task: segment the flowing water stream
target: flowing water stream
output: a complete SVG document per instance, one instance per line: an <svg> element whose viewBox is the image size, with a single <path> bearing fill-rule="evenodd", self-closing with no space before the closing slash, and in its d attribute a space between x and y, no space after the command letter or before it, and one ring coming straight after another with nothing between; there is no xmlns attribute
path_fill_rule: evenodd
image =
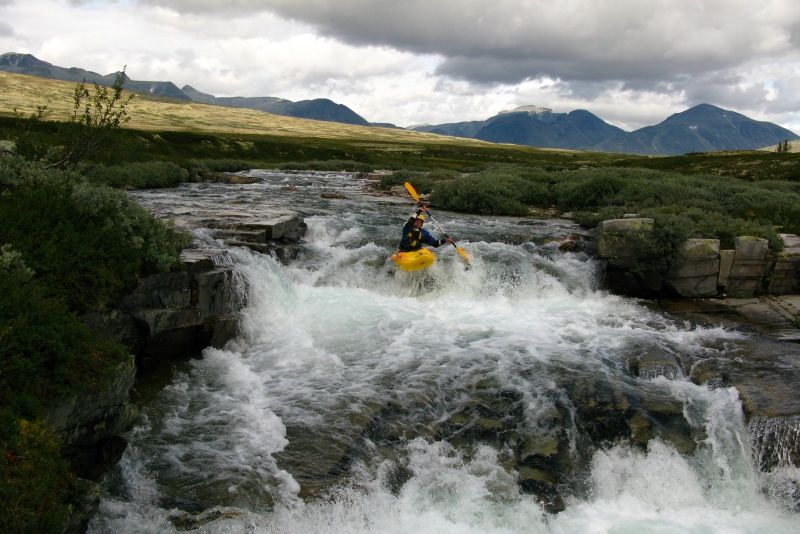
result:
<svg viewBox="0 0 800 534"><path fill-rule="evenodd" d="M413 207L407 199L374 197L362 192L364 182L346 174L251 171L257 182L249 185L188 184L174 190L137 192L136 197L155 213L179 219L197 228L197 242L213 245L213 232L201 228L216 217L261 216L288 207L303 215L309 227L298 257L287 266L265 255L233 248L230 259L247 282L249 306L242 313L240 335L223 349L206 349L203 359L177 363L168 387L142 401L142 414L122 461L106 479L101 507L90 526L90 532L511 533L568 532L797 532L797 501L784 486L800 479L795 467L767 476L756 471L737 390L729 387L708 388L691 383L681 369L669 376L635 376L629 362L643 354L671 354L684 363L745 352L752 341L741 332L716 326L698 326L651 310L644 304L598 290L596 263L583 253L559 253L546 241L576 231L570 222L475 217L441 212L437 217L473 257L473 267L467 271L451 247L439 248L437 263L425 273L396 273L387 259L399 239L399 229ZM345 199L320 199L325 190L342 193Z"/></svg>

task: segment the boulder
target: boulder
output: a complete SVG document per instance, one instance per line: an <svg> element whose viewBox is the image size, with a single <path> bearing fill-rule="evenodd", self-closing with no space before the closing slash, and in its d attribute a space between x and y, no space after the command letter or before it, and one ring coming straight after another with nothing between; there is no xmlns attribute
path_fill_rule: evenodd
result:
<svg viewBox="0 0 800 534"><path fill-rule="evenodd" d="M776 255L769 282L768 290L770 294L777 295L788 294L800 292L800 239L797 235L791 234L779 234L784 243L784 250Z"/></svg>
<svg viewBox="0 0 800 534"><path fill-rule="evenodd" d="M726 249L728 250L720 250L720 263L719 274L717 284L720 287L725 288L728 280L735 256L735 250Z"/></svg>
<svg viewBox="0 0 800 534"><path fill-rule="evenodd" d="M259 221L249 221L240 224L235 228L249 230L263 230L265 233L265 241L299 241L305 234L307 226L303 220L296 215L288 214L274 217L271 219Z"/></svg>
<svg viewBox="0 0 800 534"><path fill-rule="evenodd" d="M740 236L735 238L735 251L734 260L727 280L726 291L730 297L744 298L751 297L761 289L768 250L768 243L766 239L750 236Z"/></svg>
<svg viewBox="0 0 800 534"><path fill-rule="evenodd" d="M652 233L655 221L651 218L631 218L627 219L618 219L603 221L598 227L598 257L608 260L609 264L620 267L631 267L635 265L637 260L642 258L642 241Z"/></svg>
<svg viewBox="0 0 800 534"><path fill-rule="evenodd" d="M0 155L9 154L16 154L16 145L13 141L7 140L0 140Z"/></svg>
<svg viewBox="0 0 800 534"><path fill-rule="evenodd" d="M659 376L663 376L669 379L674 379L681 374L681 367L678 358L672 353L664 349L660 349L651 347L630 358L627 363L632 375L636 376L643 379L653 379Z"/></svg>
<svg viewBox="0 0 800 534"><path fill-rule="evenodd" d="M658 294L663 288L664 278L661 273L634 270L644 260L653 259L648 250L649 239L654 227L654 220L650 218L628 218L603 221L597 228L598 257L604 261L605 266L603 279L605 287L616 292L632 296L646 297Z"/></svg>
<svg viewBox="0 0 800 534"><path fill-rule="evenodd" d="M674 261L667 274L666 282L681 296L692 298L714 296L717 292L717 287L720 265L719 248L721 243L716 239L688 239L679 247Z"/></svg>
<svg viewBox="0 0 800 534"><path fill-rule="evenodd" d="M123 310L129 310L141 308L182 308L190 305L191 293L191 273L187 271L180 271L153 275L142 279L135 290L123 298L121 306Z"/></svg>
<svg viewBox="0 0 800 534"><path fill-rule="evenodd" d="M237 328L236 313L246 305L244 280L236 275L232 266L218 263L229 259L226 254L217 250L199 251L201 250L184 250L181 257L184 267L182 271L155 275L140 280L138 287L122 301L121 310L107 314L100 318L93 316L86 319L95 327L120 339L137 355L139 367L144 369L165 358L184 357L197 354L209 345L219 347L235 336Z"/></svg>
<svg viewBox="0 0 800 534"><path fill-rule="evenodd" d="M246 247L259 253L271 254L281 248L295 244L300 241L306 232L307 226L303 219L293 214L278 214L269 219L257 220L248 220L226 224L216 230L216 236L225 241L227 245ZM282 255L284 252L276 252Z"/></svg>

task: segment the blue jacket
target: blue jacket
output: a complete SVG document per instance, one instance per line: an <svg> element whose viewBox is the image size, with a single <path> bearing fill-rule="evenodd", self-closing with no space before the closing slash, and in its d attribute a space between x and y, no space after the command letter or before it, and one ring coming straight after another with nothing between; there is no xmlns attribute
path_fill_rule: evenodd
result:
<svg viewBox="0 0 800 534"><path fill-rule="evenodd" d="M436 239L426 230L422 228L417 229L414 225L415 218L411 217L402 228L402 238L398 249L403 252L413 251L422 248L423 244L435 247L441 246L446 241L443 239Z"/></svg>

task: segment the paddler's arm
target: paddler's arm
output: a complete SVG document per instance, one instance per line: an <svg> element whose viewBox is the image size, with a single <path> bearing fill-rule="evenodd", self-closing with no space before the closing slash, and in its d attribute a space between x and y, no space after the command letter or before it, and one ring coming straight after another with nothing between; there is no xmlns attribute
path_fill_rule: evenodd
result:
<svg viewBox="0 0 800 534"><path fill-rule="evenodd" d="M443 244L452 242L452 240L449 236L445 235L445 237L441 239L437 239L432 236L425 228L421 229L422 238L423 242L430 246L437 248Z"/></svg>

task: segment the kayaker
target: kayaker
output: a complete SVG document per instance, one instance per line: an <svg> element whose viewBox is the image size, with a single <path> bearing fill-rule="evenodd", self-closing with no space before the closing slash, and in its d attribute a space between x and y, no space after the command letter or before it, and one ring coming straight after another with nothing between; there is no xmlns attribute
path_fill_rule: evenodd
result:
<svg viewBox="0 0 800 534"><path fill-rule="evenodd" d="M399 251L404 252L408 252L418 250L424 245L428 245L437 248L443 244L448 243L452 243L452 239L445 234L444 238L440 239L436 239L426 230L422 228L425 221L425 213L428 207L422 204L414 216L410 217L403 227L402 232L402 238L399 247Z"/></svg>

